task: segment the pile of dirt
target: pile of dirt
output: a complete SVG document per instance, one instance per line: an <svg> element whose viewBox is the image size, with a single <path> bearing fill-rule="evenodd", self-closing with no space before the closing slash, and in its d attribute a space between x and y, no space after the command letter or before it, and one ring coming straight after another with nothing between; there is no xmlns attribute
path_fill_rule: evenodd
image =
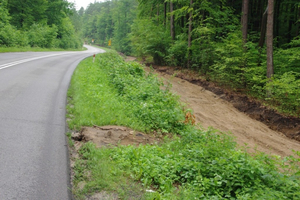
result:
<svg viewBox="0 0 300 200"><path fill-rule="evenodd" d="M258 101L243 94L231 91L217 86L213 83L203 79L194 72L190 70L186 70L178 68L162 66L152 66L155 70L161 73L165 73L171 75L175 74L179 78L189 81L189 82L202 87L209 91L210 91L219 96L223 99L229 102L236 108L240 111L246 114L252 118L261 122L267 125L270 129L284 133L287 137L295 140L300 141L300 119L295 117L287 116L281 114L263 105Z"/></svg>
<svg viewBox="0 0 300 200"><path fill-rule="evenodd" d="M127 127L117 126L94 126L92 127L83 127L80 132L74 133L72 135L72 139L76 141L87 142L92 142L98 147L123 145L133 145L137 146L141 144L152 144L159 143L162 139L153 135L145 134L141 132L135 131Z"/></svg>

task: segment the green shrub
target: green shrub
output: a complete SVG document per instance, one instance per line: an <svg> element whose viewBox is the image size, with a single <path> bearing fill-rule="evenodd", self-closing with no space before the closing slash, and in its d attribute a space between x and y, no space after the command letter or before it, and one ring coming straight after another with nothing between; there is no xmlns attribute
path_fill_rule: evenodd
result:
<svg viewBox="0 0 300 200"><path fill-rule="evenodd" d="M299 116L300 116L300 89L299 91L300 85L300 73L292 72L287 72L280 76L276 76L276 74L271 81L267 83L267 89L272 92L272 96L271 101L275 103L278 107L284 111L289 111Z"/></svg>
<svg viewBox="0 0 300 200"><path fill-rule="evenodd" d="M140 130L147 131L152 131L171 132L175 133L179 132L183 129L184 113L177 97L173 95L167 90L161 90L162 83L155 75L151 74L146 75L143 68L136 62L126 63L121 56L114 52L100 54L97 57L97 66L93 65L82 67L78 67L74 74L74 79L79 83L74 83L70 90L73 92L81 91L74 99L75 108L69 111L76 115L74 119L68 123L72 127L78 127L82 125L91 125L95 124L99 125L110 124L125 125Z"/></svg>
<svg viewBox="0 0 300 200"><path fill-rule="evenodd" d="M33 47L50 48L55 47L55 41L58 33L57 32L58 30L56 26L54 25L51 27L41 24L33 24L30 28L28 32L28 37L30 46Z"/></svg>
<svg viewBox="0 0 300 200"><path fill-rule="evenodd" d="M6 25L5 25L1 28L0 29L0 46L12 47L19 46L27 46L28 44L28 39L26 33L19 30L17 30L12 26L8 24Z"/></svg>
<svg viewBox="0 0 300 200"><path fill-rule="evenodd" d="M258 154L255 158L242 151L236 149L231 137L225 134L220 134L212 130L204 131L189 129L189 131L182 133L181 137L158 146L159 145L148 145L136 147L132 146L114 148L110 150L113 159L122 170L129 171L132 177L142 182L144 186L148 187L152 186L159 192L162 199L189 199L192 195L194 199L272 199L275 197L282 199L296 199L300 198L300 193L298 189L300 183L299 176L299 170L294 174L289 175L280 173L277 167L278 160L263 154Z"/></svg>
<svg viewBox="0 0 300 200"><path fill-rule="evenodd" d="M167 55L168 50L170 46L171 42L170 34L166 31L164 27L162 26L157 27L152 21L147 19L142 19L144 20L137 20L133 23L132 28L131 39L133 48L135 49L135 53L139 56L143 57L148 56L152 56L155 63L158 64L164 64L165 62L165 58Z"/></svg>
<svg viewBox="0 0 300 200"><path fill-rule="evenodd" d="M186 66L187 64L187 50L188 52L187 43L187 38L186 34L181 34L183 35L178 36L178 40L175 41L173 45L171 45L168 51L168 53L165 59L169 65L176 66Z"/></svg>

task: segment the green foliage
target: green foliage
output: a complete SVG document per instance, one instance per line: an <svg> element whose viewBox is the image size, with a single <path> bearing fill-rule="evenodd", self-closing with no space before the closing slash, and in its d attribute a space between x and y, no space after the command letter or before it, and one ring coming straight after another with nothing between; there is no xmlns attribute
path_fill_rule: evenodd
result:
<svg viewBox="0 0 300 200"><path fill-rule="evenodd" d="M77 68L72 78L71 86L68 92L69 102L68 109L69 125L72 129L75 126L117 124L129 126L141 130L159 130L169 132L179 133L180 137L175 136L171 139L165 137L164 142L158 145L123 146L98 149L91 143L84 144L79 151L80 157L76 162L74 167L75 177L74 183L75 195L80 198L100 190L116 190L121 184L123 189L129 190L127 181L137 180L143 184L144 188L150 188L155 191L144 195L144 199L276 199L300 199L300 194L299 190L300 178L299 166L300 162L300 152L295 152L295 157L291 156L282 159L278 156L272 156L257 152L256 154L250 155L242 150L238 150L232 136L212 129L206 131L197 129L189 125L179 123L183 118L178 99L165 90L160 90L161 82L151 74L146 74L141 66L136 63L125 63L117 53L111 51L104 54L97 55L95 64L91 58L84 60ZM288 81L293 82L298 74L286 74L284 80L272 80L272 90L288 90ZM87 182L82 189L77 189L80 182ZM130 177L126 182L124 177ZM295 89L293 84L291 91ZM247 44L250 49L251 44ZM238 55L233 51L234 55Z"/></svg>
<svg viewBox="0 0 300 200"><path fill-rule="evenodd" d="M47 21L46 11L48 2L46 1L48 0L35 0L34 3L30 0L9 0L8 3L8 9L11 17L10 22L11 24L19 29L29 29L29 27L35 23L40 23L45 24Z"/></svg>
<svg viewBox="0 0 300 200"><path fill-rule="evenodd" d="M144 199L142 189L139 185L132 180L125 177L122 171L117 168L115 164L110 160L110 151L99 151L93 143L87 143L81 147L78 153L79 153L80 158L75 161L74 171L73 193L77 199L86 199L86 194L92 194L96 192L104 190L108 193L117 193L120 199ZM80 189L80 183L82 186L82 183L85 183L84 187ZM104 196L108 198L108 195Z"/></svg>
<svg viewBox="0 0 300 200"><path fill-rule="evenodd" d="M96 149L92 143L86 143L79 151L81 158L76 161L75 170L75 185L79 182L85 180L89 180L82 193L88 193L106 188L118 177L129 176L133 179L141 182L145 188L151 188L154 192L147 194L145 199L263 199L296 199L300 198L299 187L300 182L298 165L300 160L294 157L288 157L283 160L281 158L269 156L262 153L257 153L254 157L242 151L236 149L235 144L230 136L223 133L219 133L214 130L210 129L206 131L197 130L191 127L181 134L181 138L176 137L171 140L166 138L164 144L158 145L122 146L111 148ZM292 170L284 172L287 167ZM87 176L89 170L92 174Z"/></svg>
<svg viewBox="0 0 300 200"><path fill-rule="evenodd" d="M185 66L185 65L187 62L187 45L186 43L187 39L187 35L185 34L183 34L178 36L178 40L175 41L173 45L171 45L165 58L167 63L172 66Z"/></svg>
<svg viewBox="0 0 300 200"><path fill-rule="evenodd" d="M276 74L281 75L287 72L293 71L294 72L300 73L300 64L299 66L300 60L299 56L300 48L300 38L298 37L297 37L288 44L286 46L290 48L280 49L278 49L274 54L274 66L275 66L274 70Z"/></svg>
<svg viewBox="0 0 300 200"><path fill-rule="evenodd" d="M70 90L70 94L76 94L71 101L74 107L69 109L70 115L73 115L73 119L69 122L69 127L79 127L85 125L103 125L110 124L125 125L139 130L148 131L158 130L162 132L178 132L183 129L184 114L181 106L178 102L178 97L174 96L167 90L160 90L162 83L152 74L146 75L143 68L138 63L127 63L115 52L97 55L96 64L92 65L89 61L85 61L76 70L72 79L72 84Z"/></svg>
<svg viewBox="0 0 300 200"><path fill-rule="evenodd" d="M145 126L146 131L157 130L164 132L178 132L181 128L184 117L182 109L175 96L170 93L169 90L161 90L160 87L164 84L156 78L158 77L151 74L146 76L140 65L136 63L124 63L117 63L111 66L110 75L111 81L121 98L126 102L127 102L134 116L138 116L139 120L141 120Z"/></svg>
<svg viewBox="0 0 300 200"><path fill-rule="evenodd" d="M34 47L49 48L78 49L82 47L82 42L74 31L74 27L70 19L67 15L71 13L71 4L64 0L54 0L50 1L44 0L35 0L34 2L27 0L9 0L11 1L1 0L0 3L0 46L5 47L24 47L29 46Z"/></svg>
<svg viewBox="0 0 300 200"><path fill-rule="evenodd" d="M57 36L57 27L54 25L53 27L49 27L46 25L37 24L33 24L28 32L28 37L30 46L35 47L50 48L55 46L55 40Z"/></svg>
<svg viewBox="0 0 300 200"><path fill-rule="evenodd" d="M26 33L25 31L25 33L19 30L17 30L12 26L9 24L7 24L0 28L0 46L10 47L19 46L27 46L28 44L28 39Z"/></svg>
<svg viewBox="0 0 300 200"><path fill-rule="evenodd" d="M216 53L216 57L220 58L217 59L212 67L212 71L210 75L214 80L218 80L224 84L230 84L231 88L237 87L241 87L244 85L243 76L246 58L244 54L244 50L242 46L242 41L241 37L238 32L236 33L230 33L227 38L223 40L223 42L218 44L218 47L215 49Z"/></svg>
<svg viewBox="0 0 300 200"><path fill-rule="evenodd" d="M0 0L0 28L4 27L3 26L8 24L10 18L9 15L7 7L7 0Z"/></svg>
<svg viewBox="0 0 300 200"><path fill-rule="evenodd" d="M262 154L254 158L243 152L235 149L235 145L229 136L223 134L219 134L212 130L202 131L191 129L187 132L183 133L181 139L178 138L173 141L167 142L160 146L154 145L155 146L148 145L136 147L131 146L115 148L110 151L113 159L122 170L130 171L131 176L137 180L140 180L146 186L151 186L157 189L160 194L162 199L181 199L179 196L189 195L197 199L226 199L230 198L245 199L265 199L270 197L289 198L287 199L299 198L300 193L297 189L299 186L299 176L295 174L291 175L285 175L280 173L276 167L277 159ZM174 185L178 186L177 190ZM177 192L179 195L174 196ZM190 199L185 197L184 199Z"/></svg>
<svg viewBox="0 0 300 200"><path fill-rule="evenodd" d="M274 76L272 80L273 81L268 82L267 85L267 90L272 91L272 101L281 109L285 111L289 111L296 115L300 115L300 90L299 92L300 84L300 73L292 72L287 72L280 76Z"/></svg>
<svg viewBox="0 0 300 200"><path fill-rule="evenodd" d="M164 60L167 55L168 50L170 46L170 43L171 39L168 32L163 29L165 28L161 26L157 26L150 20L146 19L142 19L140 20L136 20L132 26L132 31L131 35L132 45L134 47L136 55L143 57L148 56L152 56L156 64L164 64L166 60Z"/></svg>
<svg viewBox="0 0 300 200"><path fill-rule="evenodd" d="M198 70L201 72L199 73L207 74L210 70L211 67L214 63L216 59L217 61L219 57L216 56L216 51L215 49L217 45L216 44L212 39L215 33L215 32L214 28L207 27L205 24L202 25L194 29L193 34L195 35L196 39L192 41L191 52L192 52L191 57L191 61L193 68Z"/></svg>

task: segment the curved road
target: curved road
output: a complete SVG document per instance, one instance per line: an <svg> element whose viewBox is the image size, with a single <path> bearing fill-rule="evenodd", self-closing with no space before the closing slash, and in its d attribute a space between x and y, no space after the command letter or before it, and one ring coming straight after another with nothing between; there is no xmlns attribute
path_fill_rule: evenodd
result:
<svg viewBox="0 0 300 200"><path fill-rule="evenodd" d="M65 117L66 94L72 73L80 61L85 58L104 51L87 45L88 50L79 52L36 52L14 53L0 53L0 200L20 199L25 200L60 200L71 199L69 168L69 164L66 139L65 134L66 130Z"/></svg>

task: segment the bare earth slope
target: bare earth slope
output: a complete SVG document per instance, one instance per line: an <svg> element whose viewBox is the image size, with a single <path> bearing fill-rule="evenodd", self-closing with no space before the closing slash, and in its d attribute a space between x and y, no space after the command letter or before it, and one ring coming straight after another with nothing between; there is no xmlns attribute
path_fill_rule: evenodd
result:
<svg viewBox="0 0 300 200"><path fill-rule="evenodd" d="M188 108L192 109L196 118L196 123L200 123L205 128L212 127L223 132L231 132L236 138L236 140L239 145L243 145L247 144L250 152L254 152L255 149L270 154L274 154L282 156L286 156L293 155L292 150L300 151L300 142L291 139L287 137L282 133L278 131L271 130L267 125L252 118L237 109L230 103L220 98L221 97L209 91L198 85L193 84L185 80L171 76L166 73L161 72L157 72L159 76L164 78L172 84L172 92L180 96L182 102L186 103Z"/></svg>

